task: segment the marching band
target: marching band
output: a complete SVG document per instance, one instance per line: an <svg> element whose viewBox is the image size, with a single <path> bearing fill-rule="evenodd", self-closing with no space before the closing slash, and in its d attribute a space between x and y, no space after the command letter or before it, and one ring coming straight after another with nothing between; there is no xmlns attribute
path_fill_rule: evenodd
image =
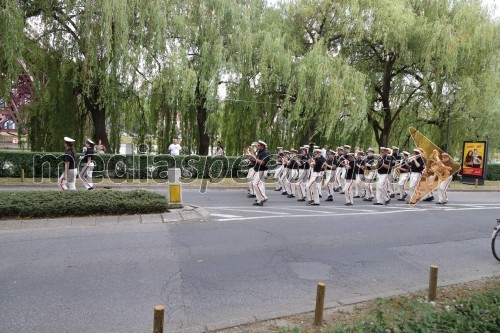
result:
<svg viewBox="0 0 500 333"><path fill-rule="evenodd" d="M381 147L378 155L373 148L368 148L366 152L359 150L352 154L350 145L343 145L334 150L328 150L325 157L319 147L312 144L296 149L285 150L281 147L277 147L275 155L271 155L266 151L267 146L262 140L252 144L244 153L248 166L248 196L256 199L255 205L263 205L266 200L264 181L268 169L267 164L271 158L275 160L274 178L275 182L275 191L279 191L288 198L294 198L309 205L318 206L320 202L322 186L326 188L327 197L324 202L334 202L334 192L345 195L345 206L352 206L356 198L371 202L375 205L388 205L394 197L398 196L398 200L413 204L422 199L428 201L433 200L432 191L422 198L420 182L423 176L429 182L438 181L436 192L438 199L437 204L446 204L448 200L446 193L452 179L451 171L453 162L448 154L435 150L430 158L431 166L427 168L423 151L417 148L413 150L413 155L406 151L399 152L399 148L395 146L391 148Z"/></svg>

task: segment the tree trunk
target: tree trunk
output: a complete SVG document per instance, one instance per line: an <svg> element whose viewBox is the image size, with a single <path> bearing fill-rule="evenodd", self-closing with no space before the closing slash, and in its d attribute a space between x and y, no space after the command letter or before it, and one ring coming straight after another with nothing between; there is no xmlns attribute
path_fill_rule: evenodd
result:
<svg viewBox="0 0 500 333"><path fill-rule="evenodd" d="M198 151L198 155L208 155L209 150L210 140L209 136L205 131L205 126L208 114L207 110L204 106L200 105L198 105L197 116L198 132L199 136Z"/></svg>
<svg viewBox="0 0 500 333"><path fill-rule="evenodd" d="M100 139L106 148L106 152L109 153L111 152L107 133L106 129L105 116L105 107L99 107L97 102L95 102L88 97L84 97L85 106L91 115L94 128L93 139L96 145Z"/></svg>
<svg viewBox="0 0 500 333"><path fill-rule="evenodd" d="M195 93L198 102L197 107L197 114L198 136L199 141L198 144L198 155L208 155L210 142L210 138L206 131L206 123L208 115L208 111L205 106L206 98L202 93L200 87L200 81L198 80Z"/></svg>

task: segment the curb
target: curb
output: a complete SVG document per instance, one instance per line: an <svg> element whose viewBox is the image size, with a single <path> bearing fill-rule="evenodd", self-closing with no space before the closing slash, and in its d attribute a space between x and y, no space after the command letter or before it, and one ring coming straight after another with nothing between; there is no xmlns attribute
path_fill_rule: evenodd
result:
<svg viewBox="0 0 500 333"><path fill-rule="evenodd" d="M123 215L99 216L80 217L58 218L34 219L5 220L0 222L0 231L5 230L37 229L42 228L73 227L98 226L121 225L146 224L176 223L181 222L187 222L201 220L208 218L210 214L205 208L192 205L186 205L181 209L172 209L171 211L159 214Z"/></svg>

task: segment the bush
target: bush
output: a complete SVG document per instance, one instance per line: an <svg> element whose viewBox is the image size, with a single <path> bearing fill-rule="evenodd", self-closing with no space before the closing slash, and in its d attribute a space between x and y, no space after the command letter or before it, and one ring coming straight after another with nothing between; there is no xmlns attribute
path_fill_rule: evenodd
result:
<svg viewBox="0 0 500 333"><path fill-rule="evenodd" d="M488 164L487 169L487 171L486 180L497 181L499 181L500 179L500 164L496 163L498 164Z"/></svg>
<svg viewBox="0 0 500 333"><path fill-rule="evenodd" d="M166 181L168 177L168 168L176 167L181 168L183 178L242 178L241 170L246 168L241 157L184 156L158 155L124 155L96 154L94 160L95 164L94 173L94 178L110 178L123 179L127 177L137 179L153 179ZM62 153L14 152L0 151L0 177L20 177L21 169L24 169L26 178L48 178L57 179L64 168ZM79 165L79 159L75 162Z"/></svg>
<svg viewBox="0 0 500 333"><path fill-rule="evenodd" d="M16 218L41 218L58 217L104 215L141 214L158 213L162 213L167 211L167 199L162 195L142 190L134 191L116 191L96 190L94 191L47 191L25 192L0 192L0 203L1 219Z"/></svg>

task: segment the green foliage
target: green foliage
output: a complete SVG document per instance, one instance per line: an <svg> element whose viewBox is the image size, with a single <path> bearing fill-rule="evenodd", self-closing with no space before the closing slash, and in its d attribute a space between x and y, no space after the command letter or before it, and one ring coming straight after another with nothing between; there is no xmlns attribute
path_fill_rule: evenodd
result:
<svg viewBox="0 0 500 333"><path fill-rule="evenodd" d="M168 168L181 168L183 178L187 179L196 178L245 178L241 171L247 169L241 157L182 156L160 155L124 155L96 154L94 160L95 165L93 177L96 184L103 178L111 178L123 182L126 178L133 179L153 179L159 182L166 182L168 178ZM25 170L25 178L48 179L55 182L64 168L61 153L44 153L0 151L0 177L20 177L21 169Z"/></svg>
<svg viewBox="0 0 500 333"><path fill-rule="evenodd" d="M500 181L500 164L494 163L496 164L489 164L487 165L487 169L486 180L496 181Z"/></svg>
<svg viewBox="0 0 500 333"><path fill-rule="evenodd" d="M139 191L116 191L97 190L93 191L46 191L24 192L0 192L0 210L2 213L0 218L4 219L15 218L48 218L78 216L109 215L136 214L162 213L167 211L167 202L165 197L161 195L141 190Z"/></svg>
<svg viewBox="0 0 500 333"><path fill-rule="evenodd" d="M437 309L431 304L427 302L415 301L405 301L396 317L389 316L382 311L378 311L374 316L367 318L361 322L347 327L334 327L328 332L337 333L345 333L378 332L382 333L391 332L459 332L463 333L482 332L493 332L497 331L500 324L499 310L500 300L499 296L500 289L496 288L495 290L474 296L460 301L443 309Z"/></svg>

